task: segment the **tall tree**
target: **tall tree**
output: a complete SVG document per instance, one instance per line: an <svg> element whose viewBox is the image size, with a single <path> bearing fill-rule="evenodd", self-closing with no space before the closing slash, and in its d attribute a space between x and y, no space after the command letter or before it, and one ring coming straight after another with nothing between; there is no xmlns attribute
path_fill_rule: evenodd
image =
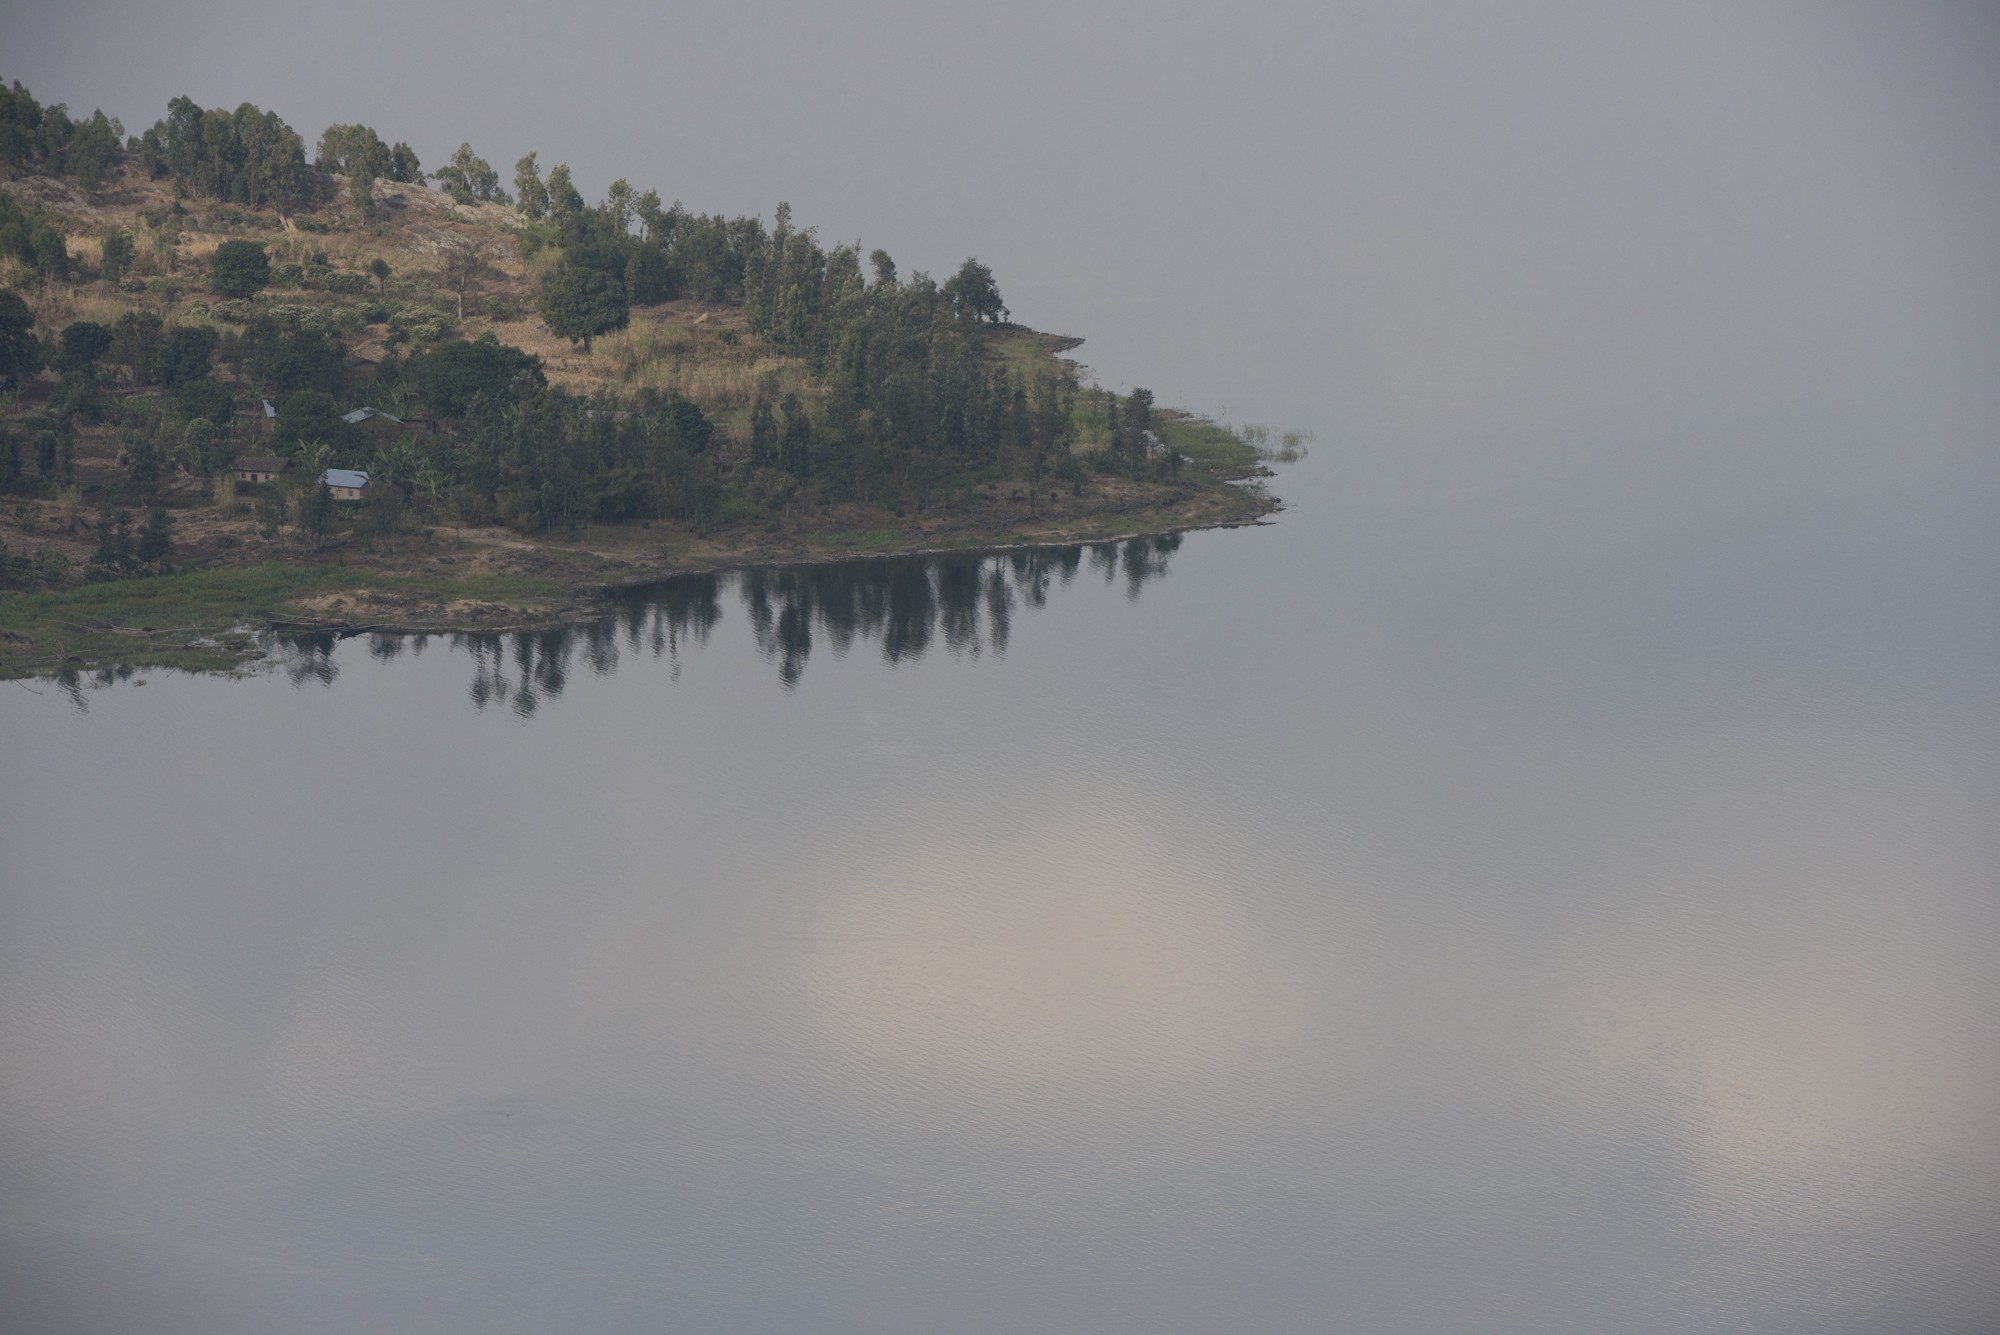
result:
<svg viewBox="0 0 2000 1335"><path fill-rule="evenodd" d="M550 169L546 183L548 215L566 235L586 211L585 202L573 183L567 163L559 163Z"/></svg>
<svg viewBox="0 0 2000 1335"><path fill-rule="evenodd" d="M376 175L373 164L364 158L353 165L348 174L348 184L350 200L354 207L366 217L373 212L373 191Z"/></svg>
<svg viewBox="0 0 2000 1335"><path fill-rule="evenodd" d="M0 376L8 379L32 373L40 368L42 361L41 348L34 334L34 317L31 310L17 293L0 289Z"/></svg>
<svg viewBox="0 0 2000 1335"><path fill-rule="evenodd" d="M135 245L130 232L116 231L105 236L102 242L100 262L100 275L105 283L116 286L135 256Z"/></svg>
<svg viewBox="0 0 2000 1335"><path fill-rule="evenodd" d="M1143 468L1148 457L1151 416L1154 397L1150 390L1136 387L1129 397L1126 418L1126 437L1125 446L1129 464L1135 475Z"/></svg>
<svg viewBox="0 0 2000 1335"><path fill-rule="evenodd" d="M417 155L407 143L399 141L390 150L390 164L387 176L392 181L408 184L422 184L426 178Z"/></svg>
<svg viewBox="0 0 2000 1335"><path fill-rule="evenodd" d="M629 234L634 217L634 192L628 181L621 177L613 182L608 189L602 212L613 234L620 237Z"/></svg>
<svg viewBox="0 0 2000 1335"><path fill-rule="evenodd" d="M550 199L548 190L541 180L535 152L531 151L518 160L515 167L514 180L518 211L531 220L539 220L548 213Z"/></svg>
<svg viewBox="0 0 2000 1335"><path fill-rule="evenodd" d="M491 271L486 242L477 236L455 235L446 240L443 247L443 276L448 287L455 293L457 300L457 320L463 322L465 295Z"/></svg>
<svg viewBox="0 0 2000 1335"><path fill-rule="evenodd" d="M108 355L109 360L127 366L135 385L148 385L156 382L158 352L164 335L162 317L149 311L129 310L119 316L112 328L112 342Z"/></svg>
<svg viewBox="0 0 2000 1335"><path fill-rule="evenodd" d="M88 120L77 126L68 146L67 167L77 175L79 185L88 190L96 190L111 167L124 138L124 128L115 118L107 118L100 108Z"/></svg>
<svg viewBox="0 0 2000 1335"><path fill-rule="evenodd" d="M500 187L498 174L485 160L478 157L468 143L462 143L447 164L433 172L432 176L454 200L462 204L477 202L495 202L504 204L510 202L506 192Z"/></svg>
<svg viewBox="0 0 2000 1335"><path fill-rule="evenodd" d="M573 341L581 341L587 354L596 335L625 327L629 320L629 302L622 280L566 256L543 276L538 301L539 311L552 333Z"/></svg>
<svg viewBox="0 0 2000 1335"><path fill-rule="evenodd" d="M954 310L963 318L975 321L1003 322L1008 314L991 269L974 258L968 258L942 289L943 294Z"/></svg>

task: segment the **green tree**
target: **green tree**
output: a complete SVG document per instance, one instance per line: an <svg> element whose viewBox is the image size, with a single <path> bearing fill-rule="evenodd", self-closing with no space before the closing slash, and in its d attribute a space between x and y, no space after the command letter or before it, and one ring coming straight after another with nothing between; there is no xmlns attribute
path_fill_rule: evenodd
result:
<svg viewBox="0 0 2000 1335"><path fill-rule="evenodd" d="M198 476L207 475L220 461L220 436L213 422L204 417L194 417L183 428L180 456L188 471Z"/></svg>
<svg viewBox="0 0 2000 1335"><path fill-rule="evenodd" d="M1149 439L1151 427L1151 414L1154 397L1150 390L1136 387L1129 397L1125 423L1126 436L1124 445L1130 467L1135 475L1143 469L1149 454Z"/></svg>
<svg viewBox="0 0 2000 1335"><path fill-rule="evenodd" d="M367 267L369 272L376 280L378 284L378 292L386 291L386 280L392 273L391 267L382 256L377 256L372 259Z"/></svg>
<svg viewBox="0 0 2000 1335"><path fill-rule="evenodd" d="M654 248L663 248L671 239L671 232L678 216L678 208L663 211L658 191L650 188L640 195L635 203L635 211L645 240Z"/></svg>
<svg viewBox="0 0 2000 1335"><path fill-rule="evenodd" d="M539 220L547 214L549 206L549 193L540 176L536 153L531 151L518 160L515 167L514 180L518 211L531 220Z"/></svg>
<svg viewBox="0 0 2000 1335"><path fill-rule="evenodd" d="M138 565L131 527L132 517L129 511L120 509L101 512L97 526L98 543L89 560L90 573L100 578L115 578L133 573Z"/></svg>
<svg viewBox="0 0 2000 1335"><path fill-rule="evenodd" d="M0 378L10 379L34 373L42 364L42 350L34 334L34 318L31 310L19 295L11 291L0 290Z"/></svg>
<svg viewBox="0 0 2000 1335"><path fill-rule="evenodd" d="M164 507L154 506L149 513L147 521L138 538L135 552L138 562L149 565L162 565L172 549L172 521Z"/></svg>
<svg viewBox="0 0 2000 1335"><path fill-rule="evenodd" d="M98 109L90 119L77 126L68 147L67 166L77 176L79 184L86 190L97 190L114 162L124 135L123 126Z"/></svg>
<svg viewBox="0 0 2000 1335"><path fill-rule="evenodd" d="M157 490L160 474L159 453L150 441L140 440L129 447L127 468L128 478L134 490L143 496L150 496Z"/></svg>
<svg viewBox="0 0 2000 1335"><path fill-rule="evenodd" d="M65 104L51 104L44 109L41 140L42 159L56 171L66 170L68 153L76 128L68 114Z"/></svg>
<svg viewBox="0 0 2000 1335"><path fill-rule="evenodd" d="M155 376L165 388L175 389L208 375L220 338L216 330L203 326L181 325L169 329L160 343L155 364Z"/></svg>
<svg viewBox="0 0 2000 1335"><path fill-rule="evenodd" d="M754 466L766 466L775 462L778 430L768 388L760 386L752 408L750 420L750 459ZM771 377L775 381L775 372Z"/></svg>
<svg viewBox="0 0 2000 1335"><path fill-rule="evenodd" d="M581 341L587 354L594 336L625 327L629 320L629 305L625 286L621 279L566 256L542 277L537 308L551 332L572 342Z"/></svg>
<svg viewBox="0 0 2000 1335"><path fill-rule="evenodd" d="M365 161L355 163L348 174L348 186L350 202L366 218L373 210L373 191L376 175L372 165Z"/></svg>
<svg viewBox="0 0 2000 1335"><path fill-rule="evenodd" d="M44 110L28 90L17 80L10 87L0 83L0 158L25 167L32 166L39 160Z"/></svg>
<svg viewBox="0 0 2000 1335"><path fill-rule="evenodd" d="M196 418L204 418L220 427L226 426L233 418L235 405L234 396L230 389L211 376L204 376L182 383L175 395L176 406L183 420L190 421Z"/></svg>
<svg viewBox="0 0 2000 1335"><path fill-rule="evenodd" d="M325 465L314 462L302 474L302 491L298 499L296 510L298 532L309 550L318 550L332 525L335 507L330 488L325 479Z"/></svg>
<svg viewBox="0 0 2000 1335"><path fill-rule="evenodd" d="M91 321L76 321L65 327L61 335L61 349L56 363L63 371L89 371L109 352L112 340L111 330L101 324Z"/></svg>
<svg viewBox="0 0 2000 1335"><path fill-rule="evenodd" d="M785 418L779 445L780 462L785 470L800 478L808 476L812 472L814 434L812 422L797 394L789 391L779 404Z"/></svg>
<svg viewBox="0 0 2000 1335"><path fill-rule="evenodd" d="M586 211L585 202L573 184L570 171L566 164L560 162L550 169L546 184L548 215L565 234L578 222Z"/></svg>
<svg viewBox="0 0 2000 1335"><path fill-rule="evenodd" d="M87 423L94 424L102 421L108 408L108 400L103 387L90 369L64 371L57 389L50 401L50 411L65 419L73 417Z"/></svg>
<svg viewBox="0 0 2000 1335"><path fill-rule="evenodd" d="M66 279L69 271L69 257L64 236L45 215L23 205L12 194L0 194L0 257L12 257L48 278Z"/></svg>
<svg viewBox="0 0 2000 1335"><path fill-rule="evenodd" d="M217 248L211 261L211 286L217 293L234 298L248 298L269 284L271 268L268 255L263 243L238 239L223 242Z"/></svg>
<svg viewBox="0 0 2000 1335"><path fill-rule="evenodd" d="M454 340L442 343L411 361L408 370L410 383L414 384L430 412L443 419L457 419L467 414L480 396L493 405L512 405L532 396L547 386L539 358L498 342L490 333L474 341Z"/></svg>
<svg viewBox="0 0 2000 1335"><path fill-rule="evenodd" d="M469 143L462 143L447 164L432 173L433 177L454 200L462 204L485 201L503 203L509 202L506 192L500 188L498 174L487 162L475 155Z"/></svg>
<svg viewBox="0 0 2000 1335"><path fill-rule="evenodd" d="M421 168L418 156L407 143L399 141L391 148L389 169L386 174L391 181L407 184L422 184L426 178Z"/></svg>
<svg viewBox="0 0 2000 1335"><path fill-rule="evenodd" d="M132 262L135 254L135 245L130 232L116 231L104 236L100 264L100 273L104 283L116 285Z"/></svg>
<svg viewBox="0 0 2000 1335"><path fill-rule="evenodd" d="M948 303L962 318L999 323L1006 319L1007 311L990 268L973 258L967 258L953 278L947 281L941 290Z"/></svg>
<svg viewBox="0 0 2000 1335"><path fill-rule="evenodd" d="M316 181L306 166L304 141L274 113L265 112L246 101L232 113L218 108L205 110L185 96L170 101L167 116L146 132L138 144L141 160L153 175L171 175L184 192L256 206L296 207L313 201Z"/></svg>
<svg viewBox="0 0 2000 1335"><path fill-rule="evenodd" d="M253 321L238 340L236 353L253 378L278 394L314 388L330 395L342 391L349 378L344 346L335 336L313 327L286 332L268 320Z"/></svg>
<svg viewBox="0 0 2000 1335"><path fill-rule="evenodd" d="M323 172L346 174L351 173L357 165L375 165L386 172L390 152L373 129L359 124L336 124L328 127L321 135L315 155L315 167Z"/></svg>
<svg viewBox="0 0 2000 1335"><path fill-rule="evenodd" d="M120 315L112 327L112 343L108 356L109 360L127 367L135 385L149 385L156 382L158 353L164 334L163 322L157 314L147 311L128 311Z"/></svg>
<svg viewBox="0 0 2000 1335"><path fill-rule="evenodd" d="M628 181L621 176L610 185L601 212L614 236L623 237L629 233L634 219L635 194Z"/></svg>
<svg viewBox="0 0 2000 1335"><path fill-rule="evenodd" d="M349 443L354 431L344 421L335 400L324 392L307 389L286 395L279 404L273 431L274 442L295 450L323 443L337 452Z"/></svg>

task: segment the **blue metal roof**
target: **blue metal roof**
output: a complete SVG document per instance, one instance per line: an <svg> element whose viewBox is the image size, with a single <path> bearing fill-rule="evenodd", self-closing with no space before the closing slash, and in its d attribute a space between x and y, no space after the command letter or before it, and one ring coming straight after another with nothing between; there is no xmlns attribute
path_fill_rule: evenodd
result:
<svg viewBox="0 0 2000 1335"><path fill-rule="evenodd" d="M320 480L327 486L359 489L365 487L369 481L367 472L359 470L327 469Z"/></svg>

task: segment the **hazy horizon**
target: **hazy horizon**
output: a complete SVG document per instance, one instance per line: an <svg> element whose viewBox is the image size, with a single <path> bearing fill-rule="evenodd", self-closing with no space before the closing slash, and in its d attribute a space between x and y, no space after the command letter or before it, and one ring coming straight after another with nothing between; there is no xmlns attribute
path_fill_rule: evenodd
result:
<svg viewBox="0 0 2000 1335"><path fill-rule="evenodd" d="M1985 242L2000 211L2000 166L1986 148L2000 131L2000 15L1978 5L1654 6L1613 16L1588 5L1410 7L1270 5L1156 15L1139 5L1028 5L959 16L912 4L696 6L361 4L340 11L224 3L144 7L86 2L16 10L2 76L81 111L101 106L137 131L182 93L207 106L251 101L278 112L311 143L328 123L360 121L414 145L428 169L466 140L508 178L519 154L566 162L592 201L618 176L702 211L769 213L781 199L828 240L860 239L937 275L972 253L992 265L1019 320L1090 339L1082 356L1113 388L1145 382L1167 403L1332 432L1380 423L1505 431L1550 412L1626 418L1636 395L1658 398L1713 367L1718 329L1766 353L1748 398L1804 393L1856 354L1878 375L1963 387L2000 310L2000 279ZM1333 400L1352 422L1308 421Z"/></svg>

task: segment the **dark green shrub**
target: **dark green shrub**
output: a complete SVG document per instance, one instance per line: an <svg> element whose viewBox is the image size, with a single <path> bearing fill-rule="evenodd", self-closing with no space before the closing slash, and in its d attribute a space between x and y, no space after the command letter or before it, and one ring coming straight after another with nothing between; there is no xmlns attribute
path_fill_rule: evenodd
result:
<svg viewBox="0 0 2000 1335"><path fill-rule="evenodd" d="M168 330L159 347L155 368L157 380L168 389L175 389L209 374L211 360L219 344L219 333L211 327L182 325Z"/></svg>
<svg viewBox="0 0 2000 1335"><path fill-rule="evenodd" d="M110 351L112 340L111 329L92 321L76 321L67 326L61 333L61 346L56 363L63 371L88 371Z"/></svg>
<svg viewBox="0 0 2000 1335"><path fill-rule="evenodd" d="M217 249L211 261L211 284L214 291L228 297L247 298L264 288L271 281L271 267L268 255L262 243L243 240L224 241Z"/></svg>

